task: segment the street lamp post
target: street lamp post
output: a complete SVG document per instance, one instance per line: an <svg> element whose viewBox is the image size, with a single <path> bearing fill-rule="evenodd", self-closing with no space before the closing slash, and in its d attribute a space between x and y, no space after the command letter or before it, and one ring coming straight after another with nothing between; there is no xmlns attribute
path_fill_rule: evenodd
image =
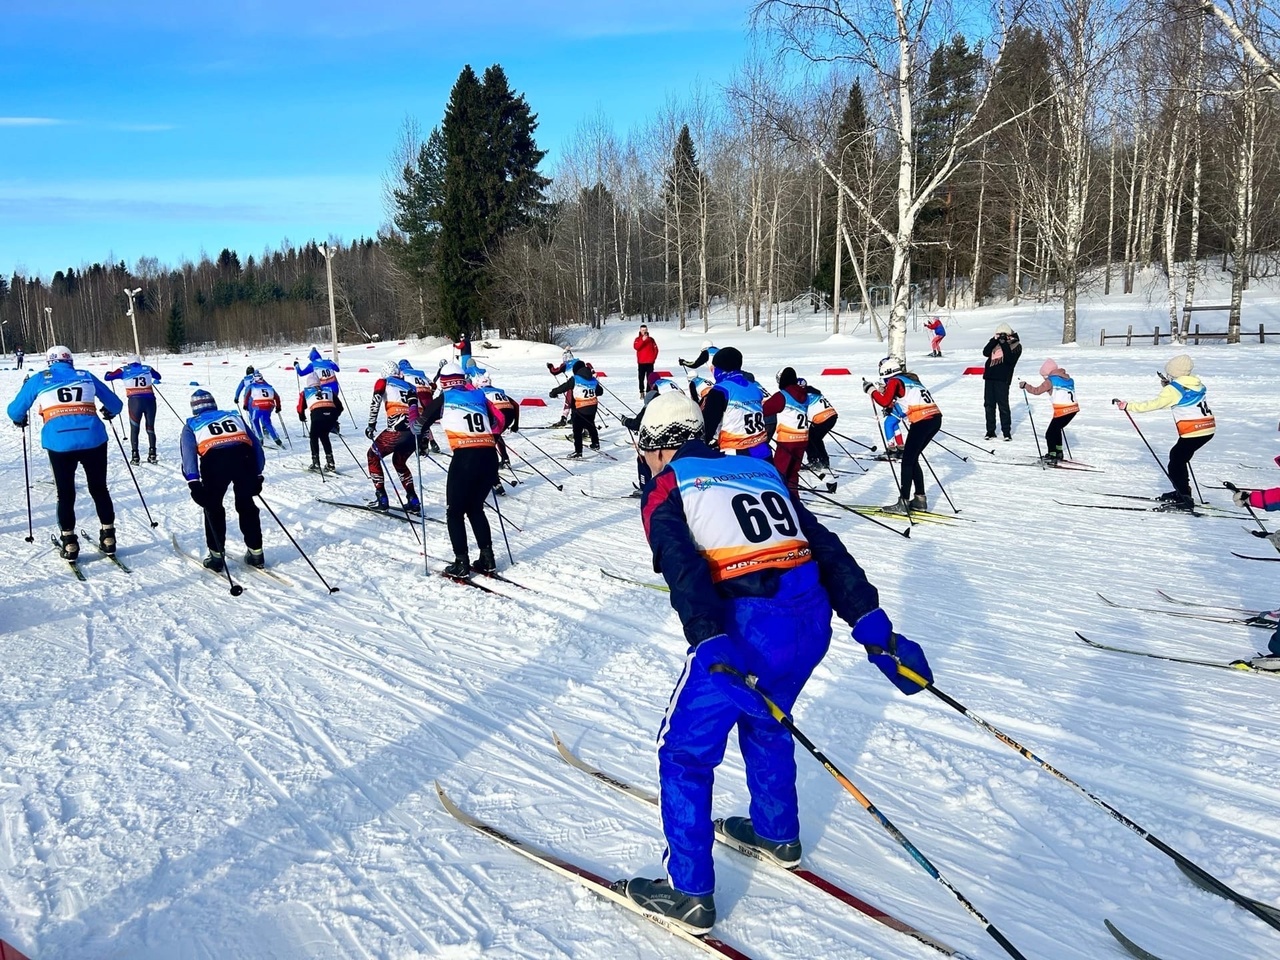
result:
<svg viewBox="0 0 1280 960"><path fill-rule="evenodd" d="M318 249L325 258L328 300L331 325L332 359L336 365L339 359L336 324L336 314L334 301L331 262L336 250L329 248L328 243L318 245Z"/></svg>
<svg viewBox="0 0 1280 960"><path fill-rule="evenodd" d="M57 340L52 321L52 308L49 306L45 306L44 309L46 316L49 335L49 343L50 347L56 344Z"/></svg>
<svg viewBox="0 0 1280 960"><path fill-rule="evenodd" d="M129 289L127 287L124 291L128 298L128 307L127 314L131 321L133 336L135 344L135 355L141 356L139 341L136 323L135 304L135 297L141 292L142 288Z"/></svg>
<svg viewBox="0 0 1280 960"><path fill-rule="evenodd" d="M0 355L7 356L7 347L4 336L4 327L8 325L8 320L0 321Z"/></svg>

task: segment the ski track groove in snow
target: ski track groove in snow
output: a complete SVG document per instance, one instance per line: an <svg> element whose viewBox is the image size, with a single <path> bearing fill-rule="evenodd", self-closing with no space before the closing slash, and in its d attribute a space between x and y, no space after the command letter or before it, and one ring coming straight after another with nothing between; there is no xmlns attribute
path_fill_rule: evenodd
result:
<svg viewBox="0 0 1280 960"><path fill-rule="evenodd" d="M610 876L661 874L659 821L562 768L549 732L636 783L656 787L654 739L685 649L666 595L602 577L600 567L656 583L631 490L635 467L625 433L605 415L604 446L618 458L577 461L570 477L517 434L510 443L565 490L527 471L501 502L522 588L484 580L501 598L423 574L422 548L406 524L315 503L317 497L363 503L372 490L339 440L329 483L303 470L310 454L292 422L294 452L269 448L265 498L340 594L328 595L264 510L268 560L293 586L248 571L232 510L227 551L243 597L172 553L170 532L192 553L202 546L201 518L178 474L175 418L162 404L157 421L163 463L134 468L158 529L149 529L112 438L109 468L125 575L86 547L79 584L43 540L55 524L46 457L30 451L36 543L27 544L19 432L0 422L0 539L13 561L0 570L7 694L0 706L0 933L39 960L63 957L197 958L664 957L693 954L588 893L540 873L439 810L434 778L479 815ZM989 456L948 438L928 458L962 512L980 523L917 524L906 541L834 507L817 505L868 571L898 629L926 645L940 688L1238 890L1268 902L1280 902L1280 760L1274 680L1090 651L1071 632L1169 654L1232 660L1266 644L1261 631L1104 607L1095 592L1127 605L1160 607L1156 593L1235 606L1276 606L1273 571L1228 555L1259 544L1233 521L1059 507L1053 499L1106 503L1097 493L1160 493L1164 476L1111 398L1155 395L1153 375L1174 349L1060 346L1052 309L1026 306L952 315L944 360L911 360L944 409L944 429L982 444L981 380L961 376L996 323L1007 320L1024 335L1024 376L1051 354L1076 377L1083 411L1067 431L1075 456L1106 471L1095 475L1003 466L1000 459L1035 457L1025 406L1013 391L1015 440ZM870 666L837 620L833 648L797 705L795 721L1028 957L1086 960L1119 954L1100 921L1107 915L1143 946L1165 957L1273 957L1279 935L1233 905L1189 885L1168 859L1072 790L927 694L904 699ZM989 937L804 753L797 757L805 855L811 867L976 958L1000 955ZM936 954L748 862L717 857L719 933L760 959L928 957ZM1256 365L1275 365L1276 346L1189 348L1207 381L1220 432L1194 461L1203 492L1229 507L1220 479L1272 484L1277 389ZM879 443L857 375L872 370L883 349L859 334L832 338L798 320L784 339L737 331L729 317L710 336L739 345L762 381L788 363L826 390L840 410L840 433ZM289 402L295 386L282 352L248 357L155 358L166 397L181 410L192 378L226 404L246 361L263 366ZM545 395L556 347L507 342L489 353L496 382L518 396ZM447 351L434 343L345 350L343 388L359 415L381 360L401 354L428 366ZM576 333L576 351L610 371L609 387L632 404L630 325ZM837 458L841 503L885 503L894 497L890 470L870 462L865 473ZM716 780L716 816L746 810L741 760L733 743ZM666 360L695 347L704 334L653 324ZM422 499L430 517L443 517L443 475L424 463ZM1167 413L1137 418L1161 457L1173 440ZM450 555L443 525L425 524L432 570ZM1097 310L1107 327L1140 319L1137 305ZM558 458L570 448L558 430L528 436ZM528 427L558 417L557 403L523 412ZM359 457L367 445L344 416L344 437ZM78 527L97 529L82 488ZM838 359L855 377L814 377ZM1251 292L1268 323L1280 303ZM489 513L501 568L507 558L496 516ZM6 402L21 379L0 369ZM931 507L949 509L928 475ZM1032 406L1042 433L1049 404Z"/></svg>

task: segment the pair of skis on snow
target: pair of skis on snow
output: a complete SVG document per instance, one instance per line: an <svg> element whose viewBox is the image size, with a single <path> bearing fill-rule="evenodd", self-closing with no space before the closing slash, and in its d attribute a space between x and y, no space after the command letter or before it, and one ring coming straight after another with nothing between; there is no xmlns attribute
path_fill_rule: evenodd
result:
<svg viewBox="0 0 1280 960"><path fill-rule="evenodd" d="M124 573L131 574L132 570L113 553L106 553L97 542L86 531L81 531L82 543L87 542L101 556L110 561ZM55 551L58 555L67 565L76 578L82 582L87 582L87 578L81 568L79 559L72 559L62 556L61 549L61 543L56 535L50 534L50 540Z"/></svg>

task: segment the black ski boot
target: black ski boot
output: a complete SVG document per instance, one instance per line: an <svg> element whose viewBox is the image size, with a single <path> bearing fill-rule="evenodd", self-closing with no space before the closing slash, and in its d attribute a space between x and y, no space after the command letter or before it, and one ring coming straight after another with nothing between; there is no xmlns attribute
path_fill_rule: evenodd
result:
<svg viewBox="0 0 1280 960"><path fill-rule="evenodd" d="M492 546L480 547L478 558L470 567L471 570L480 573L492 573L496 571L497 567L493 551Z"/></svg>
<svg viewBox="0 0 1280 960"><path fill-rule="evenodd" d="M249 566L261 569L265 568L265 557L263 549L259 548L248 548L244 556L244 562Z"/></svg>
<svg viewBox="0 0 1280 960"><path fill-rule="evenodd" d="M131 451L130 463L134 465L140 464L140 459L138 450L136 448Z"/></svg>
<svg viewBox="0 0 1280 960"><path fill-rule="evenodd" d="M471 571L468 557L464 554L455 557L455 561L447 566L443 572L445 576L457 579L465 579L469 577Z"/></svg>
<svg viewBox="0 0 1280 960"><path fill-rule="evenodd" d="M493 490L495 496L505 496L506 492L501 479L494 485Z"/></svg>
<svg viewBox="0 0 1280 960"><path fill-rule="evenodd" d="M332 457L326 457L325 470L329 472L336 472L336 466L334 461Z"/></svg>
<svg viewBox="0 0 1280 960"><path fill-rule="evenodd" d="M148 451L147 458L147 462L150 464L154 464L158 463L157 452L153 447Z"/></svg>
<svg viewBox="0 0 1280 960"><path fill-rule="evenodd" d="M74 531L61 531L59 542L59 553L62 558L73 562L78 559L79 551L79 543L77 535Z"/></svg>
<svg viewBox="0 0 1280 960"><path fill-rule="evenodd" d="M109 524L100 526L99 541L99 547L103 553L109 556L114 556L116 552L116 546L115 529L113 524Z"/></svg>
<svg viewBox="0 0 1280 960"><path fill-rule="evenodd" d="M783 843L767 840L757 835L749 818L739 817L732 817L724 819L716 819L715 824L716 833L726 837L741 850L749 855L771 862L788 870L795 869L801 862L801 845L799 840Z"/></svg>
<svg viewBox="0 0 1280 960"><path fill-rule="evenodd" d="M312 460L310 464L307 468L308 471L314 472L318 472L322 469L318 457Z"/></svg>
<svg viewBox="0 0 1280 960"><path fill-rule="evenodd" d="M635 878L614 882L613 889L624 894L644 912L664 919L696 936L704 935L712 930L716 916L713 894L696 896L683 893L673 888L665 878L657 879Z"/></svg>
<svg viewBox="0 0 1280 960"><path fill-rule="evenodd" d="M376 499L367 505L372 509L381 512L385 512L389 510L389 500L384 487L376 488Z"/></svg>
<svg viewBox="0 0 1280 960"><path fill-rule="evenodd" d="M225 564L224 559L224 555L220 552L214 551L210 549L207 555L202 561L204 567L217 573L221 573L224 569Z"/></svg>

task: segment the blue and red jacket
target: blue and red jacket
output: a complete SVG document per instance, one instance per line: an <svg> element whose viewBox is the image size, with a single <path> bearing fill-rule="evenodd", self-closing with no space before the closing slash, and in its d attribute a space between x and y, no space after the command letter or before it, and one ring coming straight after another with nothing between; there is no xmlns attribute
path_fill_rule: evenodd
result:
<svg viewBox="0 0 1280 960"><path fill-rule="evenodd" d="M711 564L699 550L693 538L680 491L680 473L706 471L712 477L718 465L737 470L762 469L772 471L776 481L770 491L788 499L799 521L799 534L807 543L808 556L797 564L816 563L818 577L836 613L850 625L879 606L878 592L838 538L820 524L787 488L768 462L728 456L712 449L702 440L688 440L678 451L670 464L655 476L642 492L641 511L646 536L652 551L654 570L662 575L670 588L672 606L678 613L688 642L692 645L726 631L731 621L730 608L736 599L777 597L784 575L798 564L773 566L714 581Z"/></svg>

